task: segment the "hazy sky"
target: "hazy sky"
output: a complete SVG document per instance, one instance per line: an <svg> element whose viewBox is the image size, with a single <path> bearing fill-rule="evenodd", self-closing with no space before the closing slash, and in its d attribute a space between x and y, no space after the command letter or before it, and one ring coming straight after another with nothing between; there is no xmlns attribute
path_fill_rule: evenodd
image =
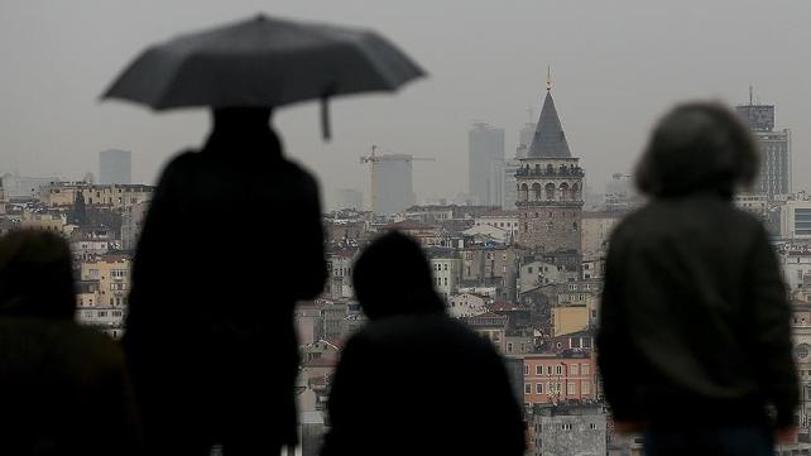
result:
<svg viewBox="0 0 811 456"><path fill-rule="evenodd" d="M109 147L133 150L133 174L136 181L153 182L165 160L183 148L199 145L210 126L204 109L155 114L141 107L115 101L100 103L97 97L114 77L143 47L182 32L261 13L373 27L394 41L428 70L430 77L408 86L398 95L357 97L332 103L334 140L322 142L315 103L281 110L274 117L290 156L301 161L321 177L325 194L339 187L353 187L368 193L368 169L358 159L375 143L387 151L437 158L437 162L415 162L415 188L420 199L454 195L467 189L467 130L473 120L482 120L506 129L508 155L512 155L529 106L538 114L547 65L552 65L555 99L573 154L581 157L591 186L600 191L610 173L629 171L655 118L677 100L710 97L733 103L746 101L751 83L760 101L777 104L777 125L793 129L794 189L811 187L811 160L805 152L811 145L811 3L806 0L680 0L551 1L333 0L217 1L191 0L0 0L0 123L0 171L18 170L24 174L78 178L88 171L97 172L97 153Z"/></svg>

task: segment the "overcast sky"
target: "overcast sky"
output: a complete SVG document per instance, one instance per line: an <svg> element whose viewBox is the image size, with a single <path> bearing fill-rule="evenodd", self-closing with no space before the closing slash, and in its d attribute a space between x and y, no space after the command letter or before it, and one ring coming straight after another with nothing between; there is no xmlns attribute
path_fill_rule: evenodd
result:
<svg viewBox="0 0 811 456"><path fill-rule="evenodd" d="M420 199L454 195L467 189L467 131L472 121L482 120L506 129L508 156L515 151L520 126L528 120L528 106L538 115L547 64L552 66L556 104L574 156L581 156L591 186L599 191L610 174L630 170L656 117L678 100L713 97L732 104L747 101L750 83L761 102L777 104L777 126L793 129L794 189L811 188L811 160L805 152L811 145L811 2L804 0L559 1L325 0L225 1L183 0L0 0L0 124L0 172L18 170L25 175L55 175L75 179L89 171L97 173L97 153L110 147L133 150L133 178L153 183L166 160L181 149L199 145L208 129L208 117L203 109L156 115L141 107L115 101L98 103L98 96L124 65L146 46L184 32L261 13L371 27L389 37L427 69L431 76L408 86L398 95L357 97L332 103L334 141L321 141L316 104L280 110L274 120L286 143L287 155L302 162L321 177L324 192L350 186L368 193L368 170L358 160L375 143L385 151L437 158L437 162L415 162L415 188Z"/></svg>

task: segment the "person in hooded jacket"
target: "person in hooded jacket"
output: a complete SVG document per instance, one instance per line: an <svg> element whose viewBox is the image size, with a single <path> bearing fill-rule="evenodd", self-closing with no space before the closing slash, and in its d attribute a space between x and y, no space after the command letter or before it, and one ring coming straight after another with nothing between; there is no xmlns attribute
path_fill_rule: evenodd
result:
<svg viewBox="0 0 811 456"><path fill-rule="evenodd" d="M270 108L214 108L213 129L201 151L177 155L164 169L147 214L135 254L126 330L123 340L143 418L147 445L153 454L209 454L213 445L221 446L224 454L279 454L282 447L297 444L297 424L294 386L298 368L298 344L293 321L294 303L319 296L327 276L318 186L313 176L284 157L279 139L270 126Z"/></svg>
<svg viewBox="0 0 811 456"><path fill-rule="evenodd" d="M775 436L782 441L791 441L796 432L795 410L799 400L798 379L792 355L789 302L777 260L764 227L756 217L735 208L731 200L736 189L750 185L758 172L758 150L751 135L735 114L720 104L697 102L678 105L658 122L636 171L637 186L651 199L644 207L626 217L611 235L599 320L598 359L606 396L619 431L645 431L646 455L772 455Z"/></svg>
<svg viewBox="0 0 811 456"><path fill-rule="evenodd" d="M443 301L434 289L430 266L420 247L413 239L396 231L382 236L367 247L355 263L352 273L355 292L361 308L370 321L352 335L344 347L331 384L328 406L329 429L321 452L321 456L358 455L492 455L515 456L525 454L525 440L522 412L514 394L502 359L491 342L448 315Z"/></svg>
<svg viewBox="0 0 811 456"><path fill-rule="evenodd" d="M132 389L128 377L123 353L113 340L92 328L80 326L74 322L77 307L71 255L67 244L62 238L45 231L21 230L9 233L0 239L0 453L11 455L95 456L141 454L142 442Z"/></svg>

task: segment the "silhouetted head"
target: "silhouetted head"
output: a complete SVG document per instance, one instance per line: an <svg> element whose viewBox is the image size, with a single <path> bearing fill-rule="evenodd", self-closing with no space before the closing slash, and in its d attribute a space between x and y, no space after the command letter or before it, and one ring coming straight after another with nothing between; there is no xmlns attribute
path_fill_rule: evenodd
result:
<svg viewBox="0 0 811 456"><path fill-rule="evenodd" d="M642 192L655 197L665 197L685 195L700 192L712 192L731 198L737 187L750 186L757 175L759 163L757 145L748 130L735 114L720 103L706 102L692 102L676 106L659 121L653 131L646 149L636 169L635 175L637 186Z"/></svg>
<svg viewBox="0 0 811 456"><path fill-rule="evenodd" d="M73 319L76 309L76 297L70 249L66 241L58 236L42 230L19 230L10 233L0 239L0 315L5 316L30 317L53 319Z"/></svg>
<svg viewBox="0 0 811 456"><path fill-rule="evenodd" d="M378 238L369 245L355 262L353 272L353 282L356 296L362 309L369 319L373 320L398 315L444 312L445 306L442 300L435 291L429 263L420 246L415 240L398 232L391 232Z"/></svg>
<svg viewBox="0 0 811 456"><path fill-rule="evenodd" d="M270 126L270 120L273 109L265 107L225 107L212 109L212 130L205 149L235 155L256 149L265 150L271 152L281 152L281 147L279 138Z"/></svg>

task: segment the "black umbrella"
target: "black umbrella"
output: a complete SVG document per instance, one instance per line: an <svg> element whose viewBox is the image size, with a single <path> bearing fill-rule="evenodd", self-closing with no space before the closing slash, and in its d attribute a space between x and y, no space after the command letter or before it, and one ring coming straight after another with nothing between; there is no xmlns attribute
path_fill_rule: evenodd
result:
<svg viewBox="0 0 811 456"><path fill-rule="evenodd" d="M330 136L326 104L329 97L363 92L394 91L407 82L426 74L419 66L387 40L374 31L277 19L260 15L253 19L192 34L184 35L147 49L122 73L105 93L102 98L120 98L144 104L156 110L197 106L224 107L275 107L312 99L322 99L322 123L325 138Z"/></svg>

